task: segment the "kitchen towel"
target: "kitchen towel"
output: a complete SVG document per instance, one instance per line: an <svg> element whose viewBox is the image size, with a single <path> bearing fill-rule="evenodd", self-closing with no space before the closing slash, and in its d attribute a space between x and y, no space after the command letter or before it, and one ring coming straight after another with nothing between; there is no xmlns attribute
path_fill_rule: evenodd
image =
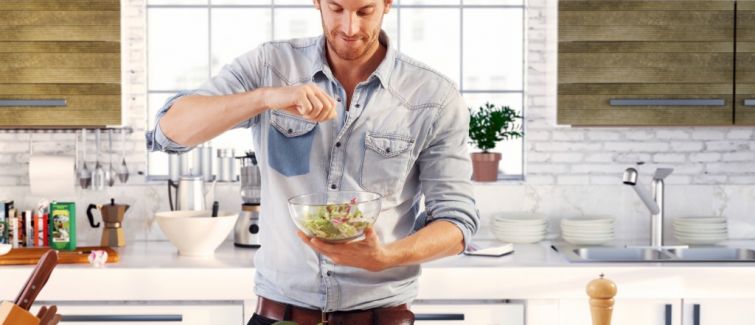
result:
<svg viewBox="0 0 755 325"><path fill-rule="evenodd" d="M34 154L30 157L29 168L29 182L32 195L50 199L56 199L69 196L74 191L75 182L74 161L73 157L60 155L62 156L40 155Z"/></svg>

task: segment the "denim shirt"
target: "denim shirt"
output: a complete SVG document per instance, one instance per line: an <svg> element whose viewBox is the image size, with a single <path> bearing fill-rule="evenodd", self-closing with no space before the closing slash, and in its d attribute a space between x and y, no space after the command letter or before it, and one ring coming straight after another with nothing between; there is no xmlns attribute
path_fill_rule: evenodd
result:
<svg viewBox="0 0 755 325"><path fill-rule="evenodd" d="M364 309L408 303L416 296L420 265L395 267L377 272L335 264L326 257L316 253L299 239L287 208L287 198L306 193L340 190L367 190L383 194L382 208L374 228L382 243L389 243L406 237L434 220L447 220L459 227L467 244L478 229L479 214L475 206L471 181L471 162L467 152L468 110L453 82L426 66L396 51L383 31L379 40L389 48L385 58L370 77L356 86L349 110L345 109L345 90L334 76L326 61L324 37L269 42L237 58L217 75L197 89L183 92L168 100L157 116L158 124L147 135L148 150L173 153L190 150L168 139L160 129L159 121L177 98L190 94L211 96L245 92L261 87L280 87L312 82L336 99L338 118L318 124L273 108L236 126L250 128L260 167L262 183L259 250L255 255L255 293L267 298L302 307L332 311ZM423 194L425 210L419 209Z"/></svg>

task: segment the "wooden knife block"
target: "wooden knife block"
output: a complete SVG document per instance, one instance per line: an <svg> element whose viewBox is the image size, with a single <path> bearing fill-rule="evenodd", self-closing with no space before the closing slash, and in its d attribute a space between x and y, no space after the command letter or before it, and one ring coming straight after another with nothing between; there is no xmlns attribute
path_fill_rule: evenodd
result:
<svg viewBox="0 0 755 325"><path fill-rule="evenodd" d="M0 304L0 325L40 325L40 320L28 311L19 307L11 302L5 301Z"/></svg>

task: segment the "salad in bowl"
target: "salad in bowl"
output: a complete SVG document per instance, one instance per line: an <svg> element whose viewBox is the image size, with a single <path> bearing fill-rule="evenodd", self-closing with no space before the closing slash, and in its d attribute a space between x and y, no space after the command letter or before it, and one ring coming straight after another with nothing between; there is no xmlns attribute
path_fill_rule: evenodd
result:
<svg viewBox="0 0 755 325"><path fill-rule="evenodd" d="M288 200L288 206L291 217L298 228L308 236L315 237L328 242L340 242L352 240L363 235L366 228L374 224L380 211L382 197L379 193L360 191L336 191L305 194L293 197Z"/></svg>

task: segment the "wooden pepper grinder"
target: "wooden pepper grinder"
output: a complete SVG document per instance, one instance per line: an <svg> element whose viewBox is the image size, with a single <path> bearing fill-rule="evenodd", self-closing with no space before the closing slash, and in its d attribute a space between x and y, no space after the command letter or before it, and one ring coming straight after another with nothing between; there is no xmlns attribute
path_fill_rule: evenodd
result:
<svg viewBox="0 0 755 325"><path fill-rule="evenodd" d="M614 302L613 298L617 292L617 288L614 282L604 278L604 274L600 274L600 278L590 281L586 288L587 293L590 298L590 305L593 325L610 325Z"/></svg>

